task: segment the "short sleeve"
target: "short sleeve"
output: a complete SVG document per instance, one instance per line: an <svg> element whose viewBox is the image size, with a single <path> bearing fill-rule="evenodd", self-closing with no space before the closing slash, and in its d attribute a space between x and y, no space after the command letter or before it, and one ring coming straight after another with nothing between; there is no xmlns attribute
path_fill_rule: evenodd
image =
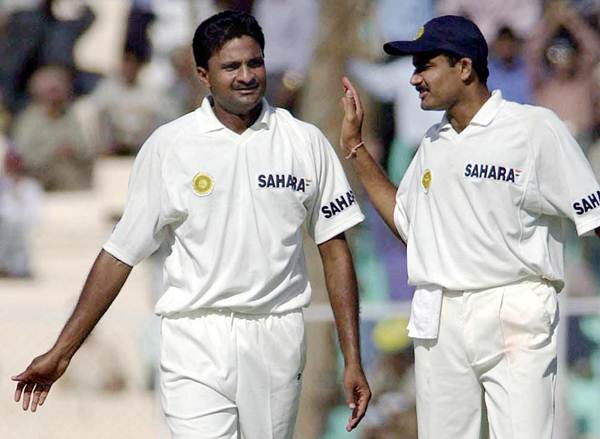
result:
<svg viewBox="0 0 600 439"><path fill-rule="evenodd" d="M112 234L103 247L105 251L127 264L133 266L154 252L159 247L165 236L165 229L169 222L169 202L163 177L161 156L159 152L159 137L156 132L144 143L135 160L129 182L128 194L124 212L122 217L115 227Z"/></svg>
<svg viewBox="0 0 600 439"><path fill-rule="evenodd" d="M532 128L531 138L536 152L535 183L539 198L540 209L542 214L569 218L575 223L578 235L580 236L600 226L600 188L590 164L581 149L564 124L550 111L544 113L544 118L539 120Z"/></svg>
<svg viewBox="0 0 600 439"><path fill-rule="evenodd" d="M312 202L308 212L306 223L308 232L318 245L345 231L364 220L364 216L361 211L357 202L355 194L349 184L341 164L335 152L329 142L321 132L316 129L311 135L311 141L315 143L314 147L315 173L317 177L316 188Z"/></svg>
<svg viewBox="0 0 600 439"><path fill-rule="evenodd" d="M421 148L419 148L417 153L413 158L401 181L396 193L394 212L394 224L402 240L407 243L409 232L410 223L409 218L409 208L410 198L415 192L414 190L416 169L418 166Z"/></svg>

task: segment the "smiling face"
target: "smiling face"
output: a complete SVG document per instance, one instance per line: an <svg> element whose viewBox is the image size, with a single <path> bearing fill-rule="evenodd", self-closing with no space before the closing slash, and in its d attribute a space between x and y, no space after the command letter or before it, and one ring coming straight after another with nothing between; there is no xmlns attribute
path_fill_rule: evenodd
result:
<svg viewBox="0 0 600 439"><path fill-rule="evenodd" d="M200 79L210 91L214 101L215 111L220 111L239 116L244 116L248 115L259 106L264 95L266 86L266 74L263 53L259 44L254 38L246 35L227 41L219 50L212 54L208 61L208 68L198 67L197 71Z"/></svg>
<svg viewBox="0 0 600 439"><path fill-rule="evenodd" d="M421 101L421 108L425 110L446 110L456 103L471 73L471 63L469 59L463 58L457 62L452 66L447 56L443 54L430 54L417 54L413 56L413 64L415 68L414 72L410 80L411 85L415 86L419 94Z"/></svg>

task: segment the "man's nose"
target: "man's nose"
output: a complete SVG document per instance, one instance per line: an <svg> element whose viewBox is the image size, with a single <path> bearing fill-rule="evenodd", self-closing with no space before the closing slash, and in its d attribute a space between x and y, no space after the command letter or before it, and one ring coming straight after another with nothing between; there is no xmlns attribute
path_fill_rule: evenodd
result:
<svg viewBox="0 0 600 439"><path fill-rule="evenodd" d="M246 65L244 64L240 67L238 75L238 80L241 82L246 82L244 83L252 82L254 78L254 74L251 68L250 68Z"/></svg>
<svg viewBox="0 0 600 439"><path fill-rule="evenodd" d="M410 79L410 84L414 86L420 85L422 81L422 77L417 73L413 73Z"/></svg>

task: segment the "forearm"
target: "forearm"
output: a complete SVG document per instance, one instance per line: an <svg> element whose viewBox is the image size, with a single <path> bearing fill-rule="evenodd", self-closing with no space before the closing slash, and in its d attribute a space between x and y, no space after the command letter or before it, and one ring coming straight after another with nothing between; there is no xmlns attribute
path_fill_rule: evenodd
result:
<svg viewBox="0 0 600 439"><path fill-rule="evenodd" d="M75 309L62 330L52 350L62 357L70 359L82 344L112 303L120 291L132 268L102 250L96 259L87 278Z"/></svg>
<svg viewBox="0 0 600 439"><path fill-rule="evenodd" d="M344 359L345 365L361 365L359 333L359 303L357 282L353 267L352 258L345 238L342 234L320 245L319 249L323 263L326 284Z"/></svg>
<svg viewBox="0 0 600 439"><path fill-rule="evenodd" d="M396 205L396 188L376 162L363 144L362 135L362 121L364 115L358 94L350 81L345 76L342 80L345 92L341 100L344 107L344 117L340 137L340 144L343 155L350 160L360 181L364 187L371 202L396 237L401 238L394 222L394 213Z"/></svg>
<svg viewBox="0 0 600 439"><path fill-rule="evenodd" d="M397 189L370 154L365 147L357 149L356 156L350 159L353 167L358 178L365 190L369 199L379 214L384 220L390 229L397 238L401 239L394 221L394 213Z"/></svg>

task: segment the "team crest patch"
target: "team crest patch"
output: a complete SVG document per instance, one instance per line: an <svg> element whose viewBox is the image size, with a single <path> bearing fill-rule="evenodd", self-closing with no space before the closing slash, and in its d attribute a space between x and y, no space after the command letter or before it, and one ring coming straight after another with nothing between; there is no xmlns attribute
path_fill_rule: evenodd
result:
<svg viewBox="0 0 600 439"><path fill-rule="evenodd" d="M420 27L417 31L416 35L415 36L415 40L416 40L420 39L423 35L425 30L424 27L425 26L420 26Z"/></svg>
<svg viewBox="0 0 600 439"><path fill-rule="evenodd" d="M214 182L213 178L209 175L201 172L195 175L192 181L192 186L194 191L196 195L200 196L204 196L209 195L212 191L214 186Z"/></svg>
<svg viewBox="0 0 600 439"><path fill-rule="evenodd" d="M424 188L427 193L429 189L431 184L432 178L432 174L430 170L426 169L423 174L421 182L423 187Z"/></svg>

